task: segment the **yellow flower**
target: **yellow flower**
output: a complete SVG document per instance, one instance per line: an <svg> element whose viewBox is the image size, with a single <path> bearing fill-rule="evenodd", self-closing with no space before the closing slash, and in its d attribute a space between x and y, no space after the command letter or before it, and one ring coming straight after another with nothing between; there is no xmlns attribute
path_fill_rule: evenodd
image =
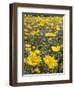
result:
<svg viewBox="0 0 74 90"><path fill-rule="evenodd" d="M41 30L37 30L37 33L41 32L39 31Z"/></svg>
<svg viewBox="0 0 74 90"><path fill-rule="evenodd" d="M28 32L28 29L24 29L24 32Z"/></svg>
<svg viewBox="0 0 74 90"><path fill-rule="evenodd" d="M56 25L55 28L56 30L60 30L60 26L58 25Z"/></svg>
<svg viewBox="0 0 74 90"><path fill-rule="evenodd" d="M52 30L54 27L54 23L50 23L50 26L49 31L51 27Z"/></svg>
<svg viewBox="0 0 74 90"><path fill-rule="evenodd" d="M26 51L31 51L31 48L27 48L29 47L25 48Z"/></svg>
<svg viewBox="0 0 74 90"><path fill-rule="evenodd" d="M39 64L41 59L41 57L36 55L36 53L32 52L30 54L26 59L25 63L29 64L30 65L35 66Z"/></svg>
<svg viewBox="0 0 74 90"><path fill-rule="evenodd" d="M39 26L44 26L44 23L40 23Z"/></svg>
<svg viewBox="0 0 74 90"><path fill-rule="evenodd" d="M36 54L40 54L41 51L37 49L35 51Z"/></svg>
<svg viewBox="0 0 74 90"><path fill-rule="evenodd" d="M29 44L25 44L26 47L31 47L31 45Z"/></svg>
<svg viewBox="0 0 74 90"><path fill-rule="evenodd" d="M33 28L29 25L26 26L30 29L31 29Z"/></svg>
<svg viewBox="0 0 74 90"><path fill-rule="evenodd" d="M63 21L63 17L55 16L54 19L56 24L61 24Z"/></svg>
<svg viewBox="0 0 74 90"><path fill-rule="evenodd" d="M53 37L57 35L54 33L47 33L46 32L45 37Z"/></svg>
<svg viewBox="0 0 74 90"><path fill-rule="evenodd" d="M40 71L38 67L37 66L34 70L34 72L39 73L40 73Z"/></svg>
<svg viewBox="0 0 74 90"><path fill-rule="evenodd" d="M37 47L33 46L31 47L34 49Z"/></svg>
<svg viewBox="0 0 74 90"><path fill-rule="evenodd" d="M38 32L36 31L32 31L31 34L33 36L38 34Z"/></svg>
<svg viewBox="0 0 74 90"><path fill-rule="evenodd" d="M56 59L55 61L55 58L48 55L46 55L43 59L46 64L47 64L50 69L53 69L58 66L58 63Z"/></svg>
<svg viewBox="0 0 74 90"><path fill-rule="evenodd" d="M59 46L51 46L51 49L55 52L61 51L60 50L61 47Z"/></svg>
<svg viewBox="0 0 74 90"><path fill-rule="evenodd" d="M23 33L27 36L30 34L26 32L27 33Z"/></svg>

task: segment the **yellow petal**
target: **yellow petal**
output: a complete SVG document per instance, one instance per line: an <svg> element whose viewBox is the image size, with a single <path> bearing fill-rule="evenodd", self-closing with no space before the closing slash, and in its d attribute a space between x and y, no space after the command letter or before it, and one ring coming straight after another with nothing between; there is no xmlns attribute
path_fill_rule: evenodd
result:
<svg viewBox="0 0 74 90"><path fill-rule="evenodd" d="M46 32L45 37L52 37L56 36L56 33L47 33Z"/></svg>
<svg viewBox="0 0 74 90"><path fill-rule="evenodd" d="M37 49L35 51L36 54L40 54L41 51Z"/></svg>
<svg viewBox="0 0 74 90"><path fill-rule="evenodd" d="M60 50L61 47L59 46L51 46L51 49L55 52L61 51Z"/></svg>

